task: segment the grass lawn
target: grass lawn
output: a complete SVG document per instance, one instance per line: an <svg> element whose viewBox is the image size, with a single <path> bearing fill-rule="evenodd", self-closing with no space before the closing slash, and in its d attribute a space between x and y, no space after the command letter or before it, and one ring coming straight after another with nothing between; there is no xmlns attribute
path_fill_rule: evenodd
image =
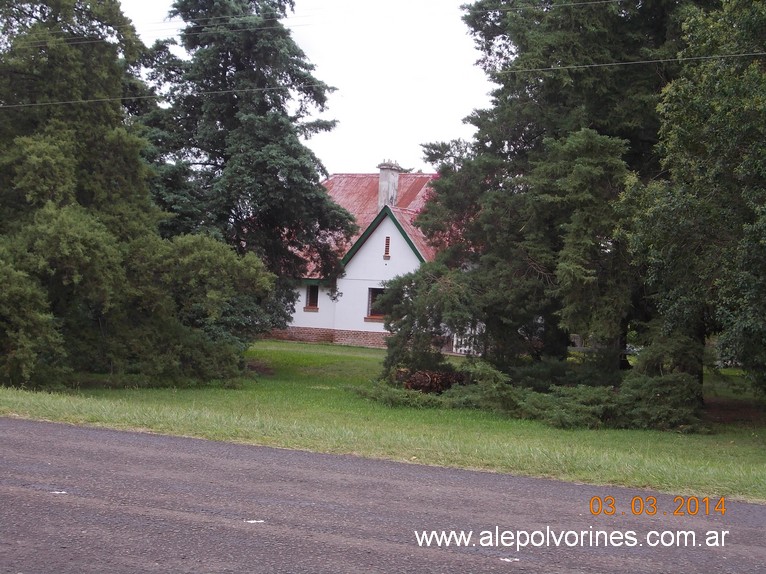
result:
<svg viewBox="0 0 766 574"><path fill-rule="evenodd" d="M359 348L260 341L247 354L255 368L254 377L242 381L241 388L81 390L51 393L41 393L0 387L0 414L124 429L131 429L322 452L352 454L410 462L550 477L593 484L611 484L651 488L675 494L721 496L766 502L766 426L763 418L714 424L712 435L692 435L646 431L588 430L561 431L533 421L512 420L492 413L464 410L390 408L367 400L354 393L350 387L367 385L380 371L383 351ZM738 417L728 416L721 420L732 421Z"/></svg>

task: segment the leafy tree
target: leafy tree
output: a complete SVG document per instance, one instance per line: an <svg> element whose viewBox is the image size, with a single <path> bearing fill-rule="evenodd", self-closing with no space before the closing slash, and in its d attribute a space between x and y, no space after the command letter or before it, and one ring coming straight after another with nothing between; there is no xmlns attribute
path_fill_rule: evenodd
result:
<svg viewBox="0 0 766 574"><path fill-rule="evenodd" d="M386 310L386 328L393 332L388 341L389 351L384 364L384 370L392 371L402 364L413 370L433 370L445 367L444 358L438 350L450 341L451 332L473 333L477 336L470 345L478 347L481 343L477 325L470 310L476 301L476 294L470 290L462 274L451 270L439 263L425 263L419 271L396 278L387 283L385 292L375 301L378 307Z"/></svg>
<svg viewBox="0 0 766 574"><path fill-rule="evenodd" d="M686 59L683 72L664 92L661 108L661 148L671 180L643 186L636 184L627 200L637 205L632 238L637 254L644 259L662 316L662 330L665 336L688 337L696 342L698 359L696 370L700 371L700 349L706 336L718 334L723 356L741 362L763 387L766 362L766 316L764 284L766 273L763 245L765 240L766 168L766 73L762 56L766 49L762 32L766 23L766 7L761 3L728 0L717 11L691 11L685 29L688 46L681 55Z"/></svg>
<svg viewBox="0 0 766 574"><path fill-rule="evenodd" d="M39 284L27 274L18 270L11 264L9 256L4 246L0 246L0 277L3 287L0 294L0 380L9 381L25 381L31 378L41 357L56 358L63 354L62 340L48 307L45 292Z"/></svg>
<svg viewBox="0 0 766 574"><path fill-rule="evenodd" d="M19 2L2 4L4 35L0 48L0 269L4 286L0 302L0 381L18 384L73 370L106 373L139 373L150 376L207 378L235 373L243 339L265 329L262 310L254 313L255 302L268 296L273 278L254 256L240 257L227 245L207 237L178 237L171 241L161 239L157 227L164 216L152 201L147 183L150 172L141 155L148 144L135 133L129 94L123 107L125 93L141 89L137 66L142 47L116 1L65 0L53 2ZM244 306L249 317L239 315Z"/></svg>
<svg viewBox="0 0 766 574"><path fill-rule="evenodd" d="M312 75L313 67L280 21L293 4L286 0L176 0L171 13L187 22L181 34L181 44L188 53L188 61L173 57L167 43L154 47L155 82L167 91L170 108L158 110L147 122L153 128L159 156L165 163L161 184L154 190L160 205L177 215L165 230L169 234L201 230L223 237L241 253L255 252L281 280L281 310L274 318L276 325L285 321L294 298L289 280L313 271L329 278L339 272L339 247L352 233L352 217L330 200L319 179L326 173L320 162L299 138L333 128L333 122L307 119L312 110L323 110L330 88Z"/></svg>

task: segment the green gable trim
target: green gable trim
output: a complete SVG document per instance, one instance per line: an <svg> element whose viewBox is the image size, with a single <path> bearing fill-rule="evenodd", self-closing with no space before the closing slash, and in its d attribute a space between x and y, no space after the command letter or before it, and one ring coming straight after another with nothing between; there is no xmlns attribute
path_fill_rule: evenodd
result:
<svg viewBox="0 0 766 574"><path fill-rule="evenodd" d="M389 217L392 221L420 262L424 264L425 260L399 222L390 207L386 205L379 213L344 257L341 262L344 266L347 265L385 218Z"/></svg>

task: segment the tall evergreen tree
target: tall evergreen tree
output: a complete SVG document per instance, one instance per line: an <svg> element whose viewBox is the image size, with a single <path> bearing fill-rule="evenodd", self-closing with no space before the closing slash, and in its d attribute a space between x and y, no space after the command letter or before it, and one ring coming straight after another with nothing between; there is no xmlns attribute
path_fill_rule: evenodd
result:
<svg viewBox="0 0 766 574"><path fill-rule="evenodd" d="M302 137L333 128L333 122L308 119L311 112L324 109L330 88L312 75L312 67L281 21L292 4L287 0L176 0L171 13L187 22L181 34L181 44L188 53L188 61L173 57L166 44L155 47L156 82L166 85L171 106L148 121L155 128L166 163L166 178L156 192L160 205L177 215L167 233L202 229L223 237L241 253L253 252L263 259L269 269L281 278L281 312L275 314L275 324L285 320L293 300L290 280L312 272L331 277L339 272L339 245L350 236L353 224L350 215L330 200L320 181L325 172L318 158L301 142Z"/></svg>
<svg viewBox="0 0 766 574"><path fill-rule="evenodd" d="M615 356L624 342L629 323L651 311L651 303L645 299L641 269L633 264L619 231L624 213L620 198L628 170L646 182L662 172L656 149L660 121L656 111L662 88L679 73L680 65L669 61L681 47L681 24L684 6L711 2L574 3L561 0L526 3L503 0L481 0L468 6L465 20L483 54L481 65L496 84L491 108L474 112L468 119L478 129L472 143L428 144L425 157L440 166L434 196L419 220L422 228L443 247L443 260L457 272L456 280L472 286L481 322L485 325L483 353L501 366L528 352L530 340L537 346L533 356L564 356L568 331L586 336L595 346L614 349Z"/></svg>

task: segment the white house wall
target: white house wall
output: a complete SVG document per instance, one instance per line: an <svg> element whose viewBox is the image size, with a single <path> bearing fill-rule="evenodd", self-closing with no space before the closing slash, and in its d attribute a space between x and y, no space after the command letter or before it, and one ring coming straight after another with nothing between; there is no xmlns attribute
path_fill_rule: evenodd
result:
<svg viewBox="0 0 766 574"><path fill-rule="evenodd" d="M330 299L328 288L319 286L318 310L305 311L306 299L306 285L300 288L291 326L296 327L358 331L385 332L383 322L367 319L369 289L382 287L383 282L416 270L420 264L420 260L390 217L386 217L370 235L346 266L345 275L337 281L337 287L340 297L334 302ZM386 238L390 238L388 259L384 259Z"/></svg>
<svg viewBox="0 0 766 574"><path fill-rule="evenodd" d="M330 297L329 288L321 286L319 287L318 304L316 310L305 310L306 306L307 286L303 285L298 290L299 299L296 303L291 325L296 327L319 328L323 328L330 329L334 328L335 308L335 304Z"/></svg>
<svg viewBox="0 0 766 574"><path fill-rule="evenodd" d="M395 224L390 218L386 217L372 233L347 265L345 275L337 281L338 291L343 294L336 303L335 328L341 330L386 332L382 322L364 321L367 314L369 288L381 288L383 282L418 269L420 261ZM384 259L386 237L390 237L389 259Z"/></svg>

